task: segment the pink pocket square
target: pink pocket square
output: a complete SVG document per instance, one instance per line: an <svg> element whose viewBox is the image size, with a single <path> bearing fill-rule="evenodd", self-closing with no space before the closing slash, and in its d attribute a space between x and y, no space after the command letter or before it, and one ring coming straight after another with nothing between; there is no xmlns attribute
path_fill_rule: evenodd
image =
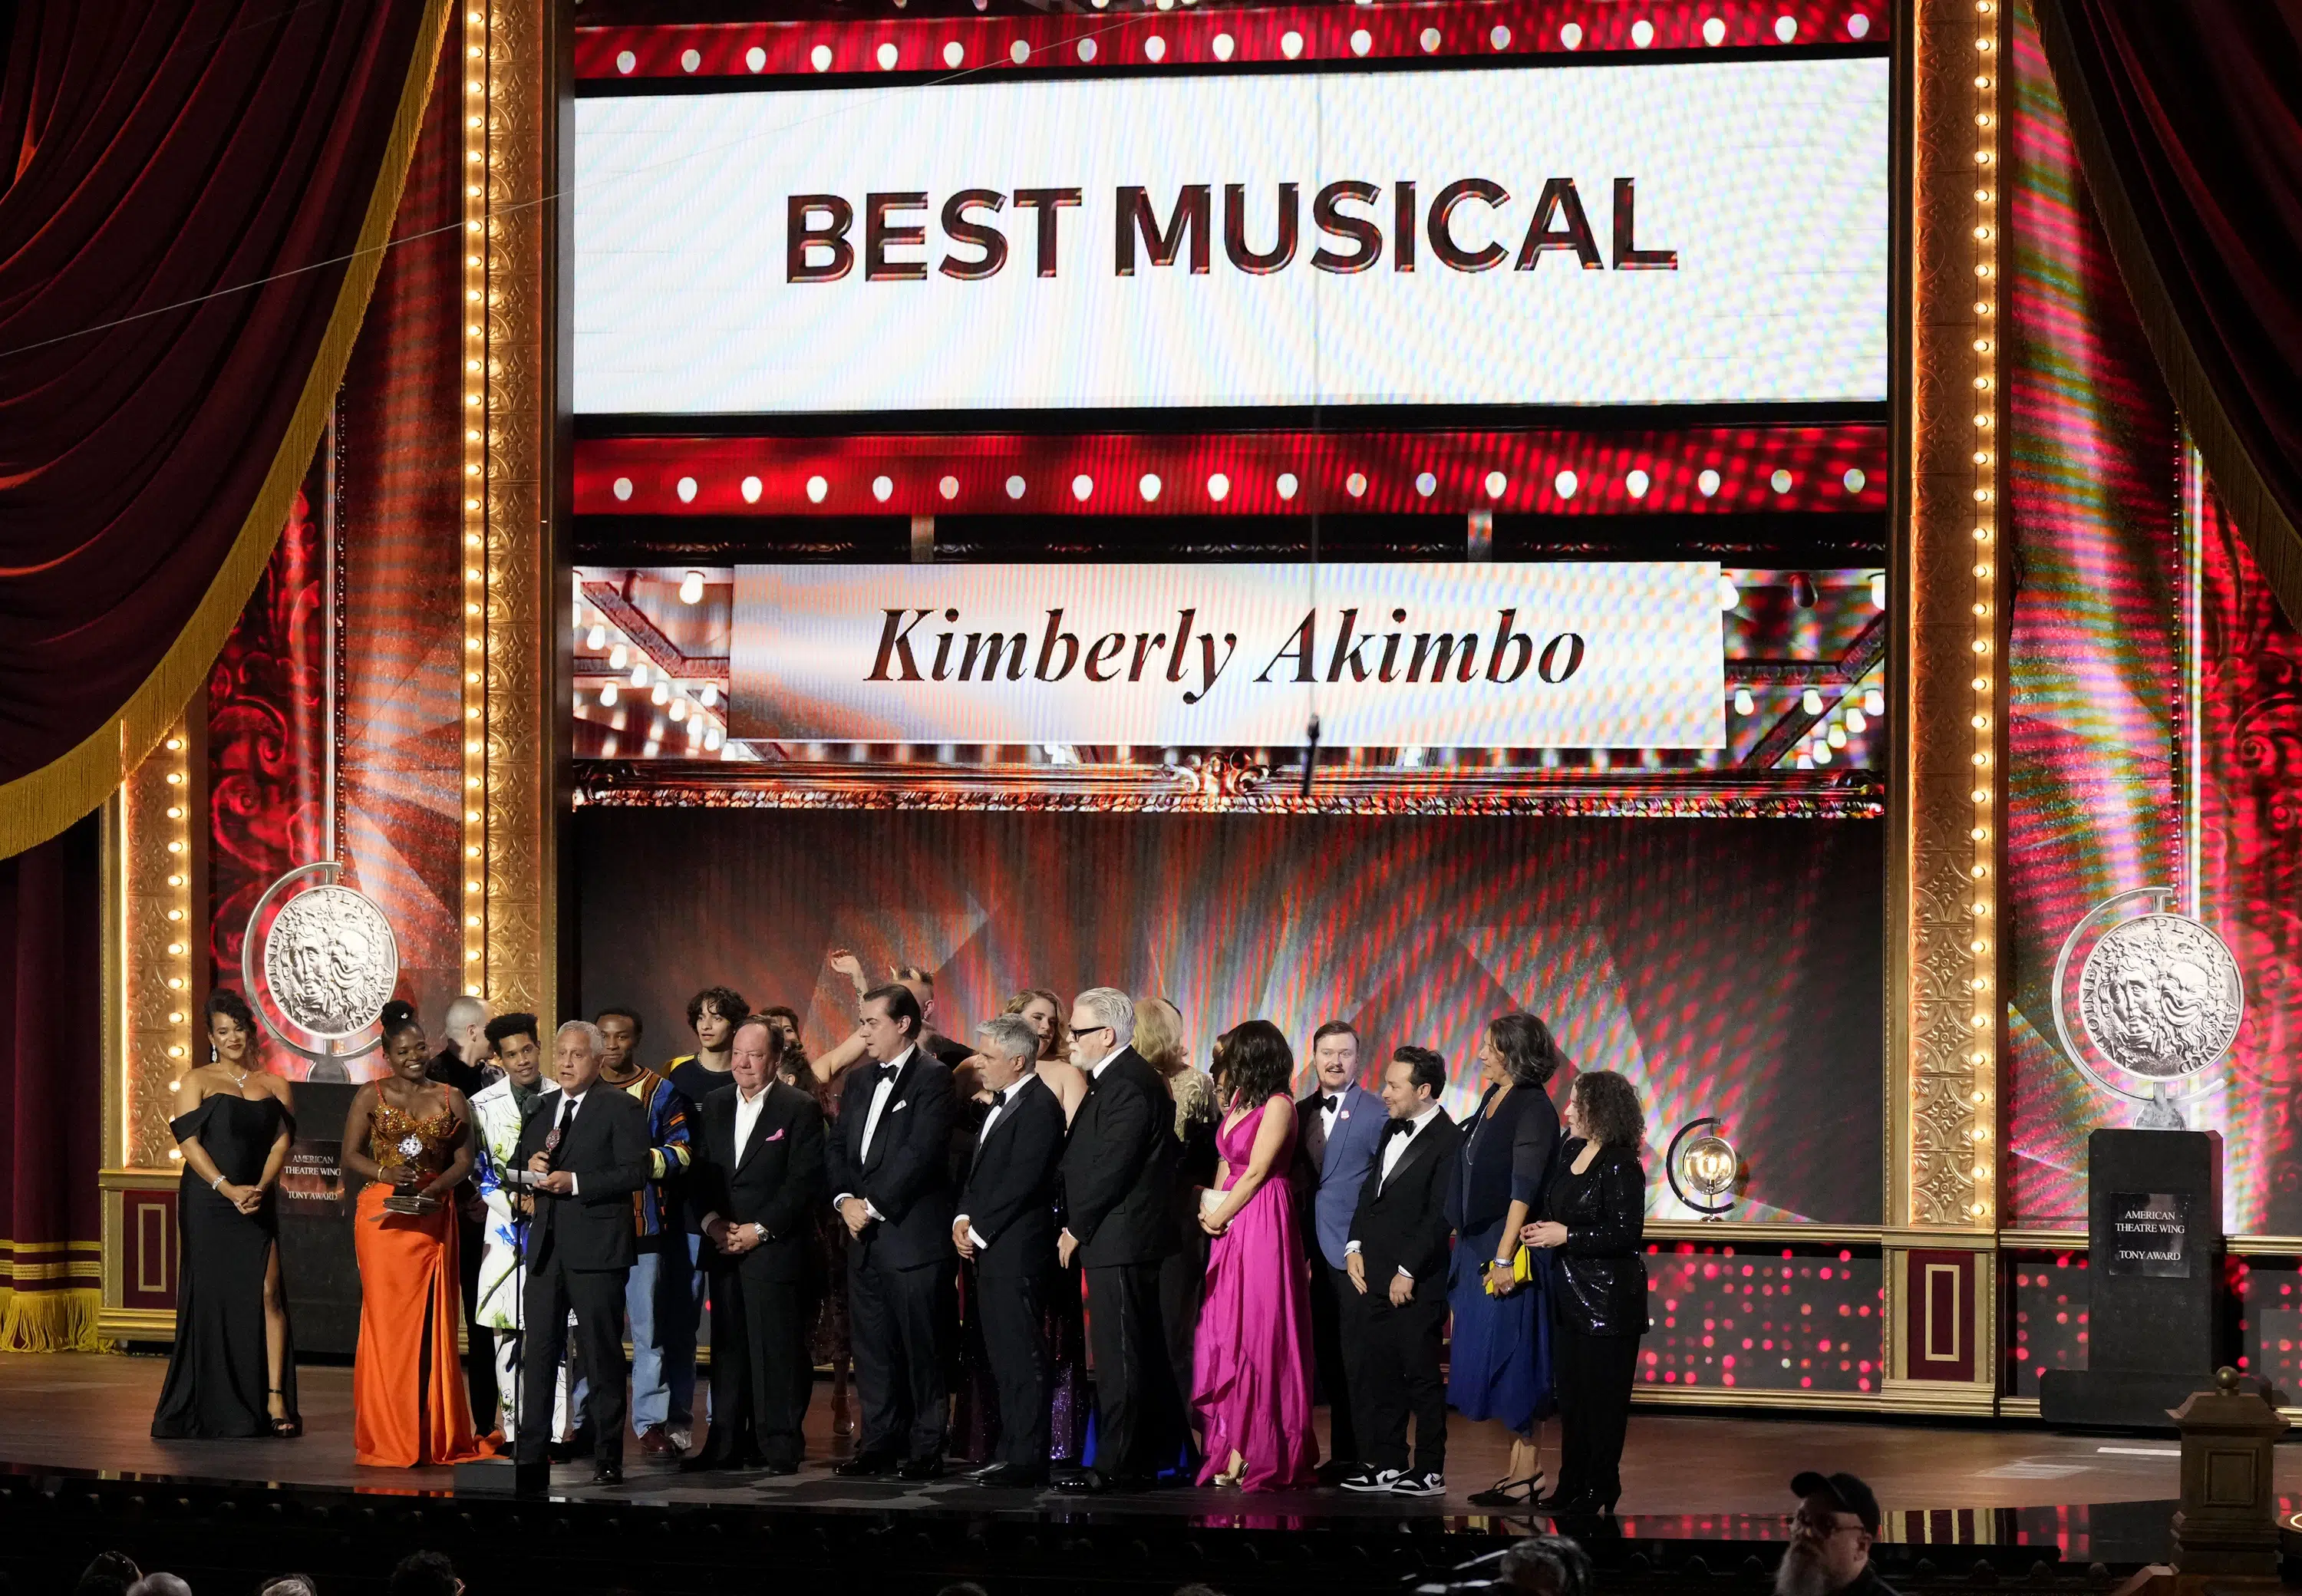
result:
<svg viewBox="0 0 2302 1596"><path fill-rule="evenodd" d="M777 1129L766 1139L766 1143L771 1143L784 1139L786 1133L785 1130Z"/></svg>

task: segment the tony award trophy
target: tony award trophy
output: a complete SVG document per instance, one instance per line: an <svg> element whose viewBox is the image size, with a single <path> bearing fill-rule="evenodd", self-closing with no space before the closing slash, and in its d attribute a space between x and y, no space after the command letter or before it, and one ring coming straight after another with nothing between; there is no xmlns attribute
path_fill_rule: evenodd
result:
<svg viewBox="0 0 2302 1596"><path fill-rule="evenodd" d="M2055 964L2053 999L2058 1037L2066 1056L2091 1084L2143 1105L2136 1128L2097 1127L2088 1137L2090 1334L2088 1368L2046 1370L2039 1384L2041 1416L2051 1424L2105 1424L2164 1430L2170 1408L2210 1383L2219 1357L2222 1230L2221 1139L2217 1132L2185 1130L2184 1107L2224 1083L2224 1065L2245 1014L2240 971L2224 943L2203 923L2174 910L2174 892L2155 887L2118 895L2080 920L2065 940ZM2086 1047L2070 1024L2074 1007Z"/></svg>
<svg viewBox="0 0 2302 1596"><path fill-rule="evenodd" d="M2187 1124L2183 1107L2225 1083L2223 1065L2244 1019L2244 992L2239 964L2219 936L2196 919L2173 911L2173 890L2155 886L2114 895L2081 919L2064 940L2054 967L2051 1003L2063 1053L2089 1082L2105 1091L2141 1103L2138 1129L2182 1130ZM2071 999L2070 969L2080 946L2087 946ZM2069 1020L2073 1006L2088 1047L2080 1046Z"/></svg>

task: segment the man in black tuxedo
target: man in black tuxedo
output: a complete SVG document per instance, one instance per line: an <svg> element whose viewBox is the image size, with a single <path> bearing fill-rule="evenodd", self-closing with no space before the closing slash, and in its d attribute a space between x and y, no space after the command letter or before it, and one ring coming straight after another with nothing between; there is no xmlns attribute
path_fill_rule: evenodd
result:
<svg viewBox="0 0 2302 1596"><path fill-rule="evenodd" d="M825 1129L821 1112L811 1095L777 1080L773 1071L779 1041L768 1021L754 1016L740 1023L731 1041L731 1086L714 1092L696 1112L689 1198L699 1215L711 1306L711 1423L703 1453L682 1466L693 1470L761 1466L770 1474L794 1474L804 1450L802 1423L814 1373L807 1350L808 1269L818 1208L825 1194Z"/></svg>
<svg viewBox="0 0 2302 1596"><path fill-rule="evenodd" d="M1043 1316L1046 1281L1055 1264L1054 1183L1067 1131L1062 1103L1035 1073L1039 1045L1034 1027L1021 1017L1007 1014L978 1027L982 1082L996 1096L975 1137L967 1178L953 1227L953 1244L974 1271L972 1298L998 1394L999 1434L993 1461L969 1476L982 1485L1044 1486L1048 1477L1050 1371Z"/></svg>
<svg viewBox="0 0 2302 1596"><path fill-rule="evenodd" d="M1063 1224L1058 1243L1059 1263L1067 1267L1076 1255L1084 1267L1091 1349L1096 1368L1097 1465L1062 1482L1068 1488L1099 1491L1116 1484L1149 1483L1161 1469L1174 1466L1185 1438L1181 1402L1166 1351L1159 1298L1160 1262L1179 1246L1172 1196L1181 1145L1174 1135L1172 1102L1161 1078L1132 1047L1133 1000L1114 988L1098 987L1079 995L1071 1016L1072 1062L1091 1073L1091 1085L1076 1114L1061 1165Z"/></svg>
<svg viewBox="0 0 2302 1596"><path fill-rule="evenodd" d="M950 1071L920 1050L921 1010L912 991L891 983L864 994L858 1024L870 1065L850 1070L828 1157L835 1207L851 1234L847 1250L851 1339L861 1431L859 1450L834 1472L845 1476L929 1479L942 1474L947 1411L945 1311L954 1266L950 1239L954 1208L950 1145L959 1112Z"/></svg>
<svg viewBox="0 0 2302 1596"><path fill-rule="evenodd" d="M1397 1048L1387 1068L1382 1095L1390 1116L1381 1149L1364 1180L1349 1231L1346 1264L1355 1299L1346 1305L1342 1328L1362 1468L1340 1482L1347 1491L1421 1497L1444 1495L1446 1399L1441 1368L1451 1227L1446 1211L1461 1135L1437 1101L1447 1078L1444 1060L1433 1050L1412 1046ZM1409 1415L1416 1426L1411 1464L1407 1446Z"/></svg>
<svg viewBox="0 0 2302 1596"><path fill-rule="evenodd" d="M567 1342L567 1321L572 1306L588 1389L587 1416L595 1448L595 1483L619 1484L626 1412L623 1314L627 1278L635 1256L636 1213L633 1199L648 1180L651 1161L644 1112L626 1092L597 1085L605 1045L598 1029L588 1021L569 1021L556 1034L554 1054L560 1094L530 1098L511 1163L528 1176L534 1214L525 1233L521 1407L516 1438L516 1459L530 1466L546 1461L557 1375Z"/></svg>

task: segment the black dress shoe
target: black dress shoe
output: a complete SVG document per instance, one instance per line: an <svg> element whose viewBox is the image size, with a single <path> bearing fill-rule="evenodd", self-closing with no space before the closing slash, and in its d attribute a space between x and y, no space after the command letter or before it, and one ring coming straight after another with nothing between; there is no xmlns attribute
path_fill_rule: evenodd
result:
<svg viewBox="0 0 2302 1596"><path fill-rule="evenodd" d="M944 1459L940 1454L931 1454L925 1457L909 1459L903 1462L895 1471L899 1479L912 1482L938 1478L945 1473Z"/></svg>
<svg viewBox="0 0 2302 1596"><path fill-rule="evenodd" d="M1081 1468L1064 1475L1055 1482L1057 1489L1064 1491L1089 1494L1103 1494L1113 1490L1115 1483L1113 1478L1092 1468Z"/></svg>
<svg viewBox="0 0 2302 1596"><path fill-rule="evenodd" d="M768 1461L760 1466L761 1472L769 1476L786 1476L797 1474L799 1466L795 1462Z"/></svg>
<svg viewBox="0 0 2302 1596"><path fill-rule="evenodd" d="M757 1455L729 1455L717 1456L707 1452L697 1457L681 1461L678 1465L680 1472L686 1474L744 1470L760 1466L762 1461Z"/></svg>
<svg viewBox="0 0 2302 1596"><path fill-rule="evenodd" d="M834 1475L845 1478L870 1478L883 1477L896 1473L899 1460L891 1453L866 1450L833 1467Z"/></svg>
<svg viewBox="0 0 2302 1596"><path fill-rule="evenodd" d="M1046 1487L1049 1482L1048 1471L1044 1465L1019 1464L994 1465L976 1471L969 1477L979 1485L1000 1488L1038 1489Z"/></svg>
<svg viewBox="0 0 2302 1596"><path fill-rule="evenodd" d="M602 1461L596 1465L591 1483L601 1486L617 1486L624 1483L624 1474L620 1464L617 1462Z"/></svg>

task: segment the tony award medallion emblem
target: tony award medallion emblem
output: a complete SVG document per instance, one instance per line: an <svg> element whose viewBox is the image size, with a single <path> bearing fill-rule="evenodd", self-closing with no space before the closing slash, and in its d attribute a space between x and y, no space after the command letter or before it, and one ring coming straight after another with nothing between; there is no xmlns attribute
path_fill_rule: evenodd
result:
<svg viewBox="0 0 2302 1596"><path fill-rule="evenodd" d="M2098 1088L2146 1104L2138 1122L2143 1128L2180 1129L2185 1124L2180 1105L2221 1084L2219 1069L2237 1039L2246 1008L2239 964L2222 938L2202 922L2165 907L2116 919L2121 909L2155 898L2171 906L2174 895L2165 888L2147 888L2111 898L2079 921L2065 940L2055 965L2053 993L2055 1024L2064 1052L2083 1075ZM2093 935L2071 993L2068 970L2079 945ZM2074 1007L2087 1046L2081 1048L2069 1023L2068 1009Z"/></svg>

